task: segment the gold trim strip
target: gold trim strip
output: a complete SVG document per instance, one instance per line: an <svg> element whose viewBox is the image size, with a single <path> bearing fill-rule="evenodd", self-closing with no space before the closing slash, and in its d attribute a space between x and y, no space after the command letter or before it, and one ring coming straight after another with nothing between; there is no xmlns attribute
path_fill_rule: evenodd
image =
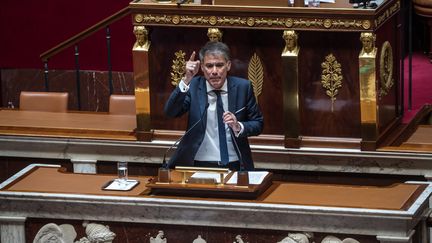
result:
<svg viewBox="0 0 432 243"><path fill-rule="evenodd" d="M382 24L388 19L392 16L397 12L400 10L400 1L398 1L396 2L384 12L374 20L375 25L375 29L376 28Z"/></svg>
<svg viewBox="0 0 432 243"><path fill-rule="evenodd" d="M341 30L369 30L372 26L370 20L360 19L339 19L317 18L301 18L267 17L268 18L244 17L218 16L205 16L201 15L197 16L181 15L153 14L137 14L134 16L135 24L144 24L149 25L153 24L158 25L164 24L169 25L186 25L203 26L207 27L211 26L216 27L220 26L239 27L249 27L269 29L294 28L306 29Z"/></svg>

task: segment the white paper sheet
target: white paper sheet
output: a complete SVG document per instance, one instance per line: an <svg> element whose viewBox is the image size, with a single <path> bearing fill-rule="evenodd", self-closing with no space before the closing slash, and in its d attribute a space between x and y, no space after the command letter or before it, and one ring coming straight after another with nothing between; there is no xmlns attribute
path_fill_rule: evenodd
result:
<svg viewBox="0 0 432 243"><path fill-rule="evenodd" d="M140 183L136 180L127 180L126 182L122 182L122 181L115 179L117 180L114 180L108 185L104 188L102 189L107 190L125 191L131 190L136 184Z"/></svg>
<svg viewBox="0 0 432 243"><path fill-rule="evenodd" d="M269 173L270 172L264 171L249 171L248 174L249 180L249 184L258 185L262 183L264 179ZM235 172L231 177L227 183L228 184L237 184L237 172Z"/></svg>

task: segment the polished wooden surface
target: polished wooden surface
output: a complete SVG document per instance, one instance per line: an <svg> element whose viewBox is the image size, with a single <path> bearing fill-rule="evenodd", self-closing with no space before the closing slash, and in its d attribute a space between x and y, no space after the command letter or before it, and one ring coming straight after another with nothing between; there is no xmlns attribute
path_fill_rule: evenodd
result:
<svg viewBox="0 0 432 243"><path fill-rule="evenodd" d="M412 184L398 183L388 186L370 186L303 183L274 182L273 186L269 189L258 199L251 201L268 203L302 205L342 207L396 210L405 210L425 188L425 185L419 184ZM142 176L130 177L141 181L139 185L130 191L108 191L102 190L102 186L109 181L116 178L116 175L98 175L65 173L55 167L36 167L31 171L18 179L11 185L1 190L8 191L60 193L131 196L144 196L148 195L154 197L145 185L148 181L150 177ZM217 200L235 200L233 199L214 199Z"/></svg>
<svg viewBox="0 0 432 243"><path fill-rule="evenodd" d="M86 138L116 139L123 140L135 140L134 133L136 126L136 115L113 115L106 113L87 112L83 113L79 112L67 112L65 113L59 112L25 111L17 110L0 110L0 134L19 135L48 136L63 137Z"/></svg>

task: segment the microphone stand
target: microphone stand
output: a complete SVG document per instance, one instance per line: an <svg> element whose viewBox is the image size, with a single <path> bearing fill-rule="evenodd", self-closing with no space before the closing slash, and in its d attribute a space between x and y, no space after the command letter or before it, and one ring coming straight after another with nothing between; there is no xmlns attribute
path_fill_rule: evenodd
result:
<svg viewBox="0 0 432 243"><path fill-rule="evenodd" d="M169 183L170 181L170 170L168 165L166 161L166 157L169 151L175 146L177 146L180 141L196 126L202 121L203 117L207 114L207 110L209 106L209 103L207 103L203 113L198 121L193 124L183 135L170 146L164 154L162 164L158 171L158 182L165 183Z"/></svg>
<svg viewBox="0 0 432 243"><path fill-rule="evenodd" d="M249 180L248 171L244 169L244 164L241 152L236 141L236 137L231 127L229 127L230 133L234 144L234 148L235 148L239 157L240 169L237 173L237 185L240 186L248 186L249 184Z"/></svg>

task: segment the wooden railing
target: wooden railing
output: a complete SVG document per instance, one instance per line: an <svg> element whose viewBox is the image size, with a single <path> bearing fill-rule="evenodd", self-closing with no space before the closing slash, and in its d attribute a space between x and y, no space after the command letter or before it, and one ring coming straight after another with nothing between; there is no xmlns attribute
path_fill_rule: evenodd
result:
<svg viewBox="0 0 432 243"><path fill-rule="evenodd" d="M78 107L79 111L81 109L80 94L80 72L78 43L83 40L95 33L103 28L106 28L106 42L108 55L108 61L107 59L108 67L108 74L109 90L111 95L113 92L112 68L111 59L111 49L110 44L111 38L109 25L121 19L130 13L129 6L123 9L99 22L76 35L59 44L45 52L40 55L40 57L44 64L45 91L49 91L49 75L48 60L52 57L70 47L75 45L75 62L76 80L76 84Z"/></svg>
<svg viewBox="0 0 432 243"><path fill-rule="evenodd" d="M94 33L106 27L124 17L130 13L129 7L126 7L109 17L88 28L85 30L63 42L39 55L43 62L47 62L51 57L64 50L71 46L75 45L82 40L90 36Z"/></svg>

